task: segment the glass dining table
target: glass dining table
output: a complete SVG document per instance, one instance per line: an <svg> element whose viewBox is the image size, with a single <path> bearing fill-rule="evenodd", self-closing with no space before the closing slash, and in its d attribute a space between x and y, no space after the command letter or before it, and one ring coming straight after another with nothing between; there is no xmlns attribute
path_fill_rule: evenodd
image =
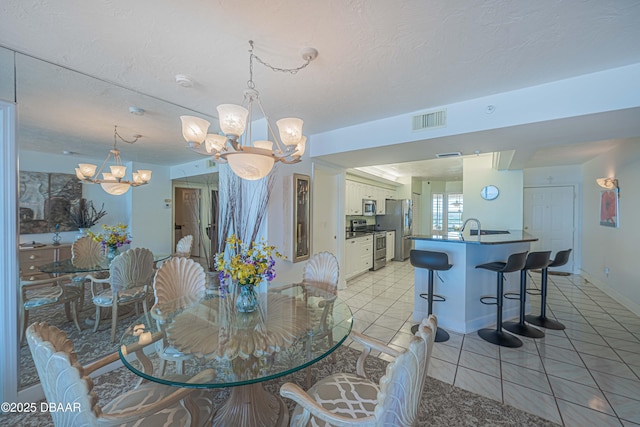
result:
<svg viewBox="0 0 640 427"><path fill-rule="evenodd" d="M37 268L43 273L56 274L78 274L87 273L109 271L110 262L105 255L97 261L99 262L85 262L80 258L79 260L71 258L57 261L41 265ZM168 254L154 254L154 263L167 259L172 255Z"/></svg>
<svg viewBox="0 0 640 427"><path fill-rule="evenodd" d="M353 321L351 310L344 301L318 283L305 283L281 286L271 285L266 293L258 293L258 309L251 313L236 312L234 295L223 288L198 297L186 297L161 305L154 306L150 311L152 318L150 325L143 315L127 329L121 339L120 356L125 366L137 375L147 380L178 387L205 388L230 388L230 395L213 415L213 426L288 426L289 415L287 407L279 395L270 394L262 386L262 382L284 376L308 367L326 357L339 347L350 333ZM165 369L153 371L154 366L164 366L167 359L160 354L176 354L176 363L169 362ZM202 379L197 383L190 379L199 374ZM207 369L212 375L202 375Z"/></svg>

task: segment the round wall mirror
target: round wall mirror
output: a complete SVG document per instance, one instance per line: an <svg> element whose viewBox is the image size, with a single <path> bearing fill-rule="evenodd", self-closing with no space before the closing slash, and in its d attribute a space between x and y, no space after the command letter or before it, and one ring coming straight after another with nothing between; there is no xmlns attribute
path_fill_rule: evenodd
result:
<svg viewBox="0 0 640 427"><path fill-rule="evenodd" d="M498 197L499 193L499 189L495 186L493 185L489 185L482 188L481 193L481 197L486 200L494 200Z"/></svg>

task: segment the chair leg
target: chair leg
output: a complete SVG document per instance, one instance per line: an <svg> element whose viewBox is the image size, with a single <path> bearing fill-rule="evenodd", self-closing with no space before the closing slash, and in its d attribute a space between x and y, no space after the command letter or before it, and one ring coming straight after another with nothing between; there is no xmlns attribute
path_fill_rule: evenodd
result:
<svg viewBox="0 0 640 427"><path fill-rule="evenodd" d="M70 305L71 304L70 301L66 301L64 304L65 314L68 320L72 320Z"/></svg>
<svg viewBox="0 0 640 427"><path fill-rule="evenodd" d="M23 345L25 339L27 326L28 324L29 311L27 310L23 310L23 320L21 328L20 337L21 335L21 345Z"/></svg>
<svg viewBox="0 0 640 427"><path fill-rule="evenodd" d="M167 362L166 361L165 359L160 358L159 365L159 371L161 376L164 376Z"/></svg>
<svg viewBox="0 0 640 427"><path fill-rule="evenodd" d="M152 325L152 323L150 319L148 307L147 303L147 299L146 296L143 300L143 309L147 322L148 325Z"/></svg>
<svg viewBox="0 0 640 427"><path fill-rule="evenodd" d="M97 332L99 325L101 317L101 307L96 305L96 309L94 327L93 332Z"/></svg>
<svg viewBox="0 0 640 427"><path fill-rule="evenodd" d="M79 301L78 299L71 301L71 312L73 319L74 322L79 332L80 330L81 332L81 328L78 317L78 305Z"/></svg>
<svg viewBox="0 0 640 427"><path fill-rule="evenodd" d="M184 370L184 364L185 366L184 360L178 360L180 361L176 361L176 373L180 375L183 374Z"/></svg>
<svg viewBox="0 0 640 427"><path fill-rule="evenodd" d="M117 325L118 305L116 301L113 301L112 308L112 315L111 336L111 343L115 342L115 340Z"/></svg>

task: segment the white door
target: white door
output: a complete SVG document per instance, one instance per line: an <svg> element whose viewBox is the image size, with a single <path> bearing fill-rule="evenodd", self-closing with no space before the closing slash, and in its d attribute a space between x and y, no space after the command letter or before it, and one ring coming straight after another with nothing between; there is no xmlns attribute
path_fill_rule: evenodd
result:
<svg viewBox="0 0 640 427"><path fill-rule="evenodd" d="M531 251L541 251L552 250L552 259L558 251L573 248L572 257L566 265L557 269L558 271L573 272L573 253L575 253L574 242L574 213L575 191L573 186L560 186L556 187L532 187L524 189L524 231L540 239L531 244Z"/></svg>

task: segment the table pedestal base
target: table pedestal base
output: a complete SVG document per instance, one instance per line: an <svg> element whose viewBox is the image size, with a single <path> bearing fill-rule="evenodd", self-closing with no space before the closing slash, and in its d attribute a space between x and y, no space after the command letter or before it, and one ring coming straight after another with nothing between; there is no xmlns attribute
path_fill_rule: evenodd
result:
<svg viewBox="0 0 640 427"><path fill-rule="evenodd" d="M287 406L281 398L266 391L259 382L251 385L231 387L231 395L216 412L213 419L212 426L241 426L245 427L276 426L288 426L289 415Z"/></svg>

